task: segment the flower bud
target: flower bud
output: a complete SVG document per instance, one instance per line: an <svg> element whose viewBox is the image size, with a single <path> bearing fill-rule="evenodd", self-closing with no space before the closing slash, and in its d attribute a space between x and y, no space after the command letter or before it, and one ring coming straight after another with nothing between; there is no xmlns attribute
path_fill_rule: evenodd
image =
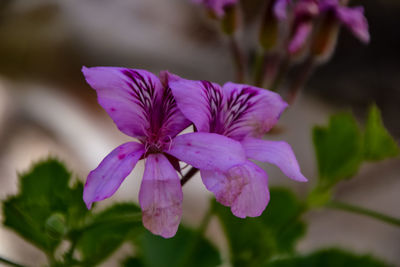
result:
<svg viewBox="0 0 400 267"><path fill-rule="evenodd" d="M222 17L221 22L221 28L224 33L228 35L233 35L238 27L238 11L236 7L237 6L230 6L225 8L225 15Z"/></svg>

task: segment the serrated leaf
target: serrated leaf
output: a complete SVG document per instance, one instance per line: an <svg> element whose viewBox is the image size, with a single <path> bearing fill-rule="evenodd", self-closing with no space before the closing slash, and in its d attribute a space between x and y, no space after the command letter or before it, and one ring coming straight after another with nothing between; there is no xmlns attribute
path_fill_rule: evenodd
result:
<svg viewBox="0 0 400 267"><path fill-rule="evenodd" d="M397 156L399 153L399 149L398 145L389 133L385 128L382 120L380 111L376 105L372 105L369 110L369 113L365 128L364 141L364 158L367 160L375 161Z"/></svg>
<svg viewBox="0 0 400 267"><path fill-rule="evenodd" d="M77 183L74 188L69 188L70 177L71 175L66 169L63 164L55 159L49 159L34 165L31 170L19 176L20 186L20 191L18 195L9 198L3 202L4 225L12 229L24 238L42 250L50 252L54 250L61 240L51 235L46 230L46 223L54 214L59 214L65 218L67 227L78 222L83 218L87 211L82 200L82 192L83 184ZM81 196L76 200L77 195Z"/></svg>
<svg viewBox="0 0 400 267"><path fill-rule="evenodd" d="M144 230L142 226L140 208L133 204L128 203L114 205L94 216L91 222L83 229L79 231L80 235L76 246L82 255L82 261L84 265L91 266L95 265L103 261L122 245L129 237L133 233L137 234Z"/></svg>
<svg viewBox="0 0 400 267"><path fill-rule="evenodd" d="M270 262L263 266L274 267L321 267L319 266L328 267L348 266L355 267L385 267L392 266L384 262L369 255L357 255L350 252L339 249L323 249L325 250L320 250L305 256L298 256L275 260Z"/></svg>
<svg viewBox="0 0 400 267"><path fill-rule="evenodd" d="M133 239L134 244L137 246L139 254L138 257L145 267L167 267L171 266L178 267L183 267L187 266L196 267L208 266L207 267L217 266L221 264L220 254L216 248L206 239L197 232L181 225L177 233L173 238L167 239L154 235L149 232L146 232L138 238Z"/></svg>
<svg viewBox="0 0 400 267"><path fill-rule="evenodd" d="M225 230L231 249L231 261L234 266L260 266L273 256L285 254L289 254L293 252L297 241L306 232L306 226L300 219L303 209L302 203L297 200L296 196L287 189L279 188L270 188L271 199L269 204L263 214L257 218L251 218L241 219L233 216L229 208L223 206L215 202L214 208Z"/></svg>
<svg viewBox="0 0 400 267"><path fill-rule="evenodd" d="M316 152L318 166L320 187L325 188L329 188L341 180L349 178L356 174L363 159L363 146L362 135L355 120L351 114L343 113L342 114L334 115L330 118L329 126L325 127L318 126L313 128L313 140Z"/></svg>

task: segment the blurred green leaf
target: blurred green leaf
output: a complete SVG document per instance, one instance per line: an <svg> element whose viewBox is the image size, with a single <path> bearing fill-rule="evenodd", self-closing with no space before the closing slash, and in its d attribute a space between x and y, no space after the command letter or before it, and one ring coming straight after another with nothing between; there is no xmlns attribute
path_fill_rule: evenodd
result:
<svg viewBox="0 0 400 267"><path fill-rule="evenodd" d="M141 260L141 259L133 257L128 257L130 258L126 258L121 264L122 267L143 267L145 266Z"/></svg>
<svg viewBox="0 0 400 267"><path fill-rule="evenodd" d="M297 240L305 234L306 226L301 220L301 216L304 210L304 206L296 197L293 193L286 189L280 188L270 188L271 201L261 216L257 218L251 218L241 219L234 216L229 209L215 202L214 207L215 211L219 218L228 238L231 250L231 261L234 266L260 266L273 256L293 253Z"/></svg>
<svg viewBox="0 0 400 267"><path fill-rule="evenodd" d="M399 148L397 144L385 128L382 120L380 111L376 105L372 105L370 108L368 118L366 123L364 139L364 158L367 160L381 160L389 157L393 157L399 155Z"/></svg>
<svg viewBox="0 0 400 267"><path fill-rule="evenodd" d="M19 175L20 183L20 191L18 195L9 198L3 202L4 225L9 227L15 231L24 238L39 248L48 252L52 252L60 242L62 234L56 237L48 232L48 222L54 223L54 216L62 216L65 220L66 225L62 226L68 228L82 220L87 211L82 199L83 186L79 181L74 187L70 188L69 185L71 175L66 169L63 164L55 159L48 159L48 160L37 163L26 173Z"/></svg>
<svg viewBox="0 0 400 267"><path fill-rule="evenodd" d="M342 266L361 267L384 267L391 266L369 255L357 255L350 252L338 249L325 249L310 254L305 256L296 256L288 258L279 259L272 261L265 265L269 267L334 267Z"/></svg>
<svg viewBox="0 0 400 267"><path fill-rule="evenodd" d="M93 266L103 261L122 245L123 242L129 239L130 235L136 235L143 231L140 208L131 203L124 203L114 205L94 216L91 222L84 228L78 231L79 234L76 246L82 255L82 261L85 266Z"/></svg>
<svg viewBox="0 0 400 267"><path fill-rule="evenodd" d="M130 264L141 262L143 266L150 267L170 267L168 266L181 267L190 266L192 267L217 266L221 264L220 254L214 246L198 232L181 225L177 233L173 238L167 239L154 235L147 231L138 238L134 238L133 241L138 249L138 259L131 259ZM135 265L124 265L127 266L137 266Z"/></svg>
<svg viewBox="0 0 400 267"><path fill-rule="evenodd" d="M329 125L327 127L317 126L313 128L313 140L316 152L319 175L319 186L326 189L343 179L349 178L356 174L363 159L363 146L362 135L355 120L351 114L343 113L341 114L333 115L330 119Z"/></svg>

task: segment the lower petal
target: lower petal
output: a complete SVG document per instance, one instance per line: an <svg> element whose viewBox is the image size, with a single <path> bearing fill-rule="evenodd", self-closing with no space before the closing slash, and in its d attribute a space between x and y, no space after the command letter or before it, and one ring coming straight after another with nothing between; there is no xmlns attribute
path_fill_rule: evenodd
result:
<svg viewBox="0 0 400 267"><path fill-rule="evenodd" d="M302 182L306 182L307 180L301 172L300 168L292 149L288 143L281 141L270 141L259 139L252 138L248 138L241 142L246 152L246 156L249 158L264 162L272 163L273 164L280 168L283 173L290 178L294 180Z"/></svg>
<svg viewBox="0 0 400 267"><path fill-rule="evenodd" d="M182 203L183 195L178 174L165 156L161 154L151 154L147 157L144 174L139 193L139 201L142 211L142 219L145 227L154 234L167 238L173 237L176 233L181 219L182 211Z"/></svg>
<svg viewBox="0 0 400 267"><path fill-rule="evenodd" d="M173 140L170 148L167 153L201 170L225 171L235 165L246 162L245 153L240 143L230 138L218 134L197 132L195 133L191 133L178 136Z"/></svg>
<svg viewBox="0 0 400 267"><path fill-rule="evenodd" d="M226 206L230 206L232 213L236 216L241 218L250 217L255 217L260 216L265 209L269 201L269 195L267 174L263 170L253 163L248 161L243 164L238 165L231 168L226 173L207 171L201 171L201 175L203 182L207 188L215 194L217 201Z"/></svg>
<svg viewBox="0 0 400 267"><path fill-rule="evenodd" d="M122 145L113 150L111 153L106 156L96 169L90 172L87 178L83 194L83 198L88 209L90 209L93 202L99 201L111 197L119 187L128 174L132 171L136 164L143 154L145 150L143 145L135 142L130 142Z"/></svg>

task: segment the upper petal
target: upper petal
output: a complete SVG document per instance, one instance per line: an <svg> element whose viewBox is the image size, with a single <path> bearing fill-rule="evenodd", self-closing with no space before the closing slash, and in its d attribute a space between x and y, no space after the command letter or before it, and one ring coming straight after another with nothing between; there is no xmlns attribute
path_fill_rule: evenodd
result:
<svg viewBox="0 0 400 267"><path fill-rule="evenodd" d="M84 201L89 209L90 209L93 202L102 200L112 196L119 187L123 181L129 174L143 154L145 150L143 145L135 142L130 142L122 145L113 150L111 153L106 156L96 169L89 173L84 189L83 196Z"/></svg>
<svg viewBox="0 0 400 267"><path fill-rule="evenodd" d="M246 156L249 158L264 162L266 162L274 164L281 169L281 170L285 175L294 180L302 182L306 182L307 180L301 172L300 168L292 149L288 143L281 141L270 141L252 138L248 138L241 142L246 152Z"/></svg>
<svg viewBox="0 0 400 267"><path fill-rule="evenodd" d="M212 170L225 171L235 165L242 163L246 160L244 151L240 143L234 140L224 136L212 133L207 133L197 132L195 133L183 134L173 139L171 146L167 153L201 170Z"/></svg>
<svg viewBox="0 0 400 267"><path fill-rule="evenodd" d="M174 137L191 124L191 122L184 115L178 107L176 101L168 84L169 79L176 76L171 74L166 71L161 71L159 77L160 75L160 80L163 84L165 89L162 96L162 100L159 113L160 121L160 136L166 137L168 136L172 138Z"/></svg>
<svg viewBox="0 0 400 267"><path fill-rule="evenodd" d="M354 8L346 7L338 7L336 10L336 14L339 19L357 38L363 42L367 44L370 40L370 36L368 28L368 24L367 20L364 15L364 9L361 7L352 7Z"/></svg>
<svg viewBox="0 0 400 267"><path fill-rule="evenodd" d="M234 166L226 172L201 171L201 175L203 182L207 188L215 194L217 201L224 205L231 207L231 210L234 215L241 218L260 216L265 209L269 201L268 179L266 172L253 163L247 160L245 163Z"/></svg>
<svg viewBox="0 0 400 267"><path fill-rule="evenodd" d="M281 98L279 94L264 89L242 84L237 84L229 82L223 86L223 91L225 99L225 103L223 111L223 122L225 126L225 130L224 135L228 136L236 140L241 140L245 137L250 135L251 136L260 137L272 128L277 122L281 114L287 106L287 103Z"/></svg>
<svg viewBox="0 0 400 267"><path fill-rule="evenodd" d="M194 123L198 131L207 132L214 131L212 128L216 121L222 108L223 102L222 90L218 84L205 81L193 81L180 78L180 77L175 76L169 80L169 84L178 106L185 116Z"/></svg>
<svg viewBox="0 0 400 267"><path fill-rule="evenodd" d="M167 238L173 237L177 231L181 219L182 211L182 203L183 195L180 180L175 170L164 155L160 154L151 154L147 157L144 174L139 193L139 200L142 211L142 218L144 226L154 234Z"/></svg>
<svg viewBox="0 0 400 267"><path fill-rule="evenodd" d="M82 70L88 83L96 90L98 97L98 102L106 111L113 120L119 129L126 134L133 137L139 137L146 136L146 132L151 128L154 115L152 114L154 107L159 105L163 92L163 88L157 76L147 71L143 70L109 67L97 67L89 68L83 67Z"/></svg>

